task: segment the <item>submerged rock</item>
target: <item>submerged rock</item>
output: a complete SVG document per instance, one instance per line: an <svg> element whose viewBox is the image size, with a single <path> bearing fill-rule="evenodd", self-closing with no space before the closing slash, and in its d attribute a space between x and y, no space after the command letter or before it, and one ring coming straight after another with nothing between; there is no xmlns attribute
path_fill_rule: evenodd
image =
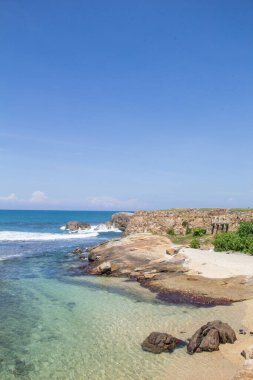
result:
<svg viewBox="0 0 253 380"><path fill-rule="evenodd" d="M90 224L84 222L74 221L69 221L66 225L66 229L72 231L76 231L80 229L82 230L89 229L91 227Z"/></svg>
<svg viewBox="0 0 253 380"><path fill-rule="evenodd" d="M214 322L209 322L196 331L189 341L187 347L187 351L190 355L196 352L209 351L209 352L219 350L219 344L234 343L237 338L235 333L233 329L226 323L219 321L212 321Z"/></svg>
<svg viewBox="0 0 253 380"><path fill-rule="evenodd" d="M144 351L148 351L154 353L159 354L162 352L173 352L176 347L179 343L182 343L182 341L166 333L154 332L152 332L144 341L141 346Z"/></svg>
<svg viewBox="0 0 253 380"><path fill-rule="evenodd" d="M33 364L31 363L26 363L25 361L18 359L16 359L15 362L15 366L14 373L15 377L21 377L26 379L30 379L29 374L30 371L34 371L35 368Z"/></svg>
<svg viewBox="0 0 253 380"><path fill-rule="evenodd" d="M83 250L79 247L78 247L71 252L73 254L82 254L83 252Z"/></svg>

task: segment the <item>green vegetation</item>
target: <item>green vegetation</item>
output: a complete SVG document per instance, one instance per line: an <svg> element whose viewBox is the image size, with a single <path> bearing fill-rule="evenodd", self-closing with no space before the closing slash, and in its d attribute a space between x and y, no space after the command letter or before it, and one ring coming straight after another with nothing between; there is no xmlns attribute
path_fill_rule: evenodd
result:
<svg viewBox="0 0 253 380"><path fill-rule="evenodd" d="M193 236L196 236L194 237L198 236L198 237L206 235L206 231L207 233L206 229L198 227L199 228L194 228L193 231Z"/></svg>
<svg viewBox="0 0 253 380"><path fill-rule="evenodd" d="M173 235L171 236L175 235L175 233L173 229L168 229L167 232L168 235Z"/></svg>
<svg viewBox="0 0 253 380"><path fill-rule="evenodd" d="M253 238L253 222L242 222L241 221L240 226L238 230L238 233L240 237L252 236Z"/></svg>
<svg viewBox="0 0 253 380"><path fill-rule="evenodd" d="M239 251L247 253L253 255L253 222L242 222L237 232L220 233L216 235L214 242L215 251Z"/></svg>
<svg viewBox="0 0 253 380"><path fill-rule="evenodd" d="M196 249L200 248L200 243L199 239L197 239L196 237L192 239L190 243L190 247Z"/></svg>
<svg viewBox="0 0 253 380"><path fill-rule="evenodd" d="M181 234L175 234L174 230L173 233L174 234L168 234L168 236L173 243L175 244L187 246L190 246L191 244L192 239L194 238L193 233L191 230L188 234L183 235ZM206 234L208 235L200 236L198 239L200 243L201 248L204 248L208 249L213 245L213 241L214 237L213 235Z"/></svg>

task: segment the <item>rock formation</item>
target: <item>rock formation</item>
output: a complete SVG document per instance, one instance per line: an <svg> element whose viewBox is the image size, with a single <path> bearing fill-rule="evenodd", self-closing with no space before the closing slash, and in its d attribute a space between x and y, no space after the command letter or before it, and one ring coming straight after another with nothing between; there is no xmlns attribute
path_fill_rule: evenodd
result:
<svg viewBox="0 0 253 380"><path fill-rule="evenodd" d="M203 351L210 351L208 352L219 350L219 344L231 343L235 343L236 337L234 330L226 323L219 321L212 321L214 322L209 322L196 331L189 341L187 348L187 352L190 354L194 354L195 352L199 353Z"/></svg>
<svg viewBox="0 0 253 380"><path fill-rule="evenodd" d="M125 231L130 220L134 214L129 212L120 212L112 215L111 221L107 223L108 225L113 226L117 228L123 232Z"/></svg>
<svg viewBox="0 0 253 380"><path fill-rule="evenodd" d="M169 303L188 303L198 305L227 305L233 302L253 298L253 279L246 279L242 276L233 277L224 279L210 278L192 274L188 274L189 269L184 264L186 257L180 253L176 253L170 240L164 236L154 235L146 233L129 235L123 238L109 241L92 248L88 248L88 255L89 265L85 266L84 271L87 273L97 275L105 274L117 277L127 277L138 280L141 285L148 288L157 294L157 298ZM111 268L105 271L100 266L104 263L110 263Z"/></svg>
<svg viewBox="0 0 253 380"><path fill-rule="evenodd" d="M90 224L84 222L74 221L70 221L68 222L67 222L66 226L65 226L67 230L73 231L89 229L91 227Z"/></svg>
<svg viewBox="0 0 253 380"><path fill-rule="evenodd" d="M144 351L148 351L156 354L160 354L162 352L173 352L177 345L181 343L182 343L182 341L166 333L154 332L152 332L144 341L141 346Z"/></svg>

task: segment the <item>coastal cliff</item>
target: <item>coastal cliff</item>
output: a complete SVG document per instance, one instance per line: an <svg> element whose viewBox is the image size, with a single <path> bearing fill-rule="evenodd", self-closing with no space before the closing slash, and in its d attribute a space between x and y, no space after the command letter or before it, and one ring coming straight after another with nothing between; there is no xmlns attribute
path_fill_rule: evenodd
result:
<svg viewBox="0 0 253 380"><path fill-rule="evenodd" d="M237 230L242 221L249 221L253 220L253 210L227 209L171 209L173 210L157 211L138 211L133 214L128 223L124 232L127 235L138 233L149 232L154 234L165 235L170 231L174 233L183 235L186 234L187 229L197 228L198 227L205 228L208 234L210 234L218 229L233 231Z"/></svg>

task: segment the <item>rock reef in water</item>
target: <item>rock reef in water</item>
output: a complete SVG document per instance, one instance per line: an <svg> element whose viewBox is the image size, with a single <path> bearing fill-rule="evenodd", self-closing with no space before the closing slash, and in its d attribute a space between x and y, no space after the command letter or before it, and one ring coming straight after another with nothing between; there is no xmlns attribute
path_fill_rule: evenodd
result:
<svg viewBox="0 0 253 380"><path fill-rule="evenodd" d="M209 322L196 331L189 341L187 348L187 352L190 354L194 354L195 352L199 353L205 351L212 352L210 351L215 351L219 350L219 345L227 343L233 344L237 340L236 335L233 329L226 323L219 321L212 321L214 322Z"/></svg>
<svg viewBox="0 0 253 380"><path fill-rule="evenodd" d="M84 222L74 221L71 221L67 222L67 223L65 227L66 229L72 231L85 230L90 228L92 226L89 224Z"/></svg>

